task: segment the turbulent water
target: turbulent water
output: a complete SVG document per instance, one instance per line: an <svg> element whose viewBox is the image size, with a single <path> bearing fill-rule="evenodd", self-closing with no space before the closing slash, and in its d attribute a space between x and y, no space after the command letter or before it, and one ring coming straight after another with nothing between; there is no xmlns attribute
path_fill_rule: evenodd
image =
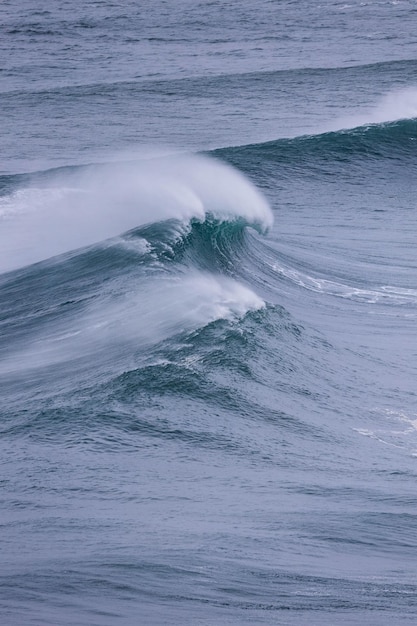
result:
<svg viewBox="0 0 417 626"><path fill-rule="evenodd" d="M245 2L157 1L33 2L3 1L0 8L0 238L1 532L0 615L2 624L67 626L275 624L304 625L415 624L417 611L417 332L417 2L410 0Z"/></svg>

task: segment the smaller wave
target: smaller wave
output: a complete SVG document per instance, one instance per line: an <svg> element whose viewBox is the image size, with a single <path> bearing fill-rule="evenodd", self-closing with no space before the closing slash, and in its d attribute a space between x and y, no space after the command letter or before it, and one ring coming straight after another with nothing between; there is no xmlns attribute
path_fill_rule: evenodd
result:
<svg viewBox="0 0 417 626"><path fill-rule="evenodd" d="M113 285L82 310L66 316L60 316L45 325L38 324L20 347L12 346L0 368L0 376L9 376L27 371L52 367L62 364L73 370L75 362L82 371L83 365L91 371L91 358L93 354L97 370L117 367L117 360L121 358L121 367L125 368L126 354L131 356L137 351L143 351L169 338L194 331L218 320L236 321L249 312L264 308L265 302L246 286L228 277L193 270L177 274L140 276L140 280L125 282L122 293L115 293L117 286Z"/></svg>
<svg viewBox="0 0 417 626"><path fill-rule="evenodd" d="M204 222L207 215L218 221L243 220L246 224L264 233L273 223L271 208L263 196L245 176L230 166L210 158L198 156L176 156L148 160L133 164L116 164L91 168L78 174L57 174L48 186L19 189L0 197L0 272L10 271L66 252L97 243L144 225L174 219L183 224L193 220Z"/></svg>
<svg viewBox="0 0 417 626"><path fill-rule="evenodd" d="M276 162L283 168L289 168L291 173L308 166L316 171L318 163L322 169L324 162L338 163L351 161L360 157L368 159L412 157L414 165L417 136L417 87L412 87L387 94L373 106L360 112L331 121L314 133L280 138L265 142L218 149L212 153L228 160L239 167L250 167L254 159L261 159L263 163Z"/></svg>

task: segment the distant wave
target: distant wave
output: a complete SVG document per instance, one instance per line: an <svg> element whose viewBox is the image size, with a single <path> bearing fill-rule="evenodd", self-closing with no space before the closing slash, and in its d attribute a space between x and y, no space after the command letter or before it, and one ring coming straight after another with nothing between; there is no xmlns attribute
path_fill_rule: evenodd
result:
<svg viewBox="0 0 417 626"><path fill-rule="evenodd" d="M239 164L239 155L250 153L252 159L254 154L266 161L273 161L288 166L302 167L309 164L315 168L321 163L328 162L334 167L339 163L360 159L374 160L412 157L414 163L416 151L417 129L417 118L415 119L404 119L392 122L372 123L352 128L322 133L315 135L306 135L290 139L279 139L259 144L227 148L214 151L214 153Z"/></svg>

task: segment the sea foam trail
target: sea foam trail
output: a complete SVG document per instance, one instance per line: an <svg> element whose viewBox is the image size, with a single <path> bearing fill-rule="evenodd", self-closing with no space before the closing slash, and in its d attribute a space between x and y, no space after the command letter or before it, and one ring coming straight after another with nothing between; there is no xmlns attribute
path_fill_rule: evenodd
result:
<svg viewBox="0 0 417 626"><path fill-rule="evenodd" d="M206 214L223 221L240 219L261 231L265 231L273 224L271 209L263 196L240 172L221 162L201 156L177 156L143 161L133 164L115 164L90 168L77 174L57 176L48 187L20 189L0 199L0 271L5 272L43 260L53 256L99 242L145 224L170 219L185 221L193 219L204 221Z"/></svg>

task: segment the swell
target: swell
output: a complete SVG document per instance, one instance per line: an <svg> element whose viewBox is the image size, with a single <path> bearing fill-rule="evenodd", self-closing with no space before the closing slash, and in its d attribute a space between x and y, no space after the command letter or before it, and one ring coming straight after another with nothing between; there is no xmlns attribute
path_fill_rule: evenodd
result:
<svg viewBox="0 0 417 626"><path fill-rule="evenodd" d="M76 97L118 93L121 89L127 93L137 91L171 95L179 95L200 89L202 94L206 94L208 90L217 90L221 88L241 87L242 81L246 84L255 84L264 83L269 86L280 81L290 82L309 81L316 79L322 81L331 80L350 79L366 80L367 75L382 74L394 79L395 75L401 74L403 78L414 79L417 63L416 59L404 59L404 60L388 61L369 64L361 64L339 67L303 67L275 70L266 70L243 72L227 72L201 76L195 75L171 78L154 78L138 75L132 79L108 81L86 82L64 85L35 88L31 86L17 89L10 89L0 88L0 92L11 97L26 95L48 97L61 95L67 97L72 96Z"/></svg>

